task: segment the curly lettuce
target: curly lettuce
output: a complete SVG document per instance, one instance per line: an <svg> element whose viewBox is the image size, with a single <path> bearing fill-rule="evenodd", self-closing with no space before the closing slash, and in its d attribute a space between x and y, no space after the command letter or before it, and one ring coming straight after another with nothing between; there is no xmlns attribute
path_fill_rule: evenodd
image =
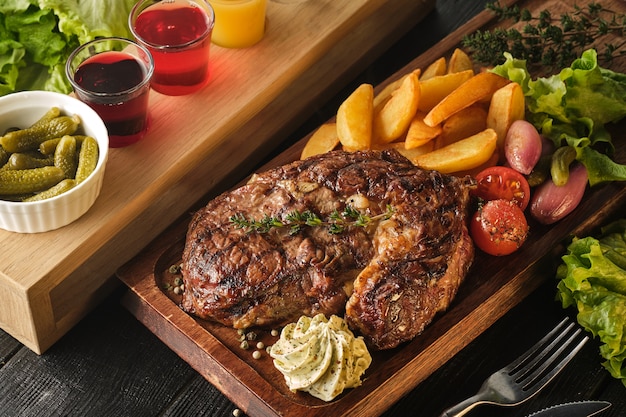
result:
<svg viewBox="0 0 626 417"><path fill-rule="evenodd" d="M131 35L127 25L128 16L135 0L3 0L0 4L0 95L23 90L46 90L67 93L71 91L71 87L64 73L64 65L70 53L78 46L99 37L117 36L126 38Z"/></svg>
<svg viewBox="0 0 626 417"><path fill-rule="evenodd" d="M527 69L525 60L514 59L510 53L504 53L507 62L494 68L494 72L520 84L524 91L527 110L527 118L545 136L551 139L557 147L568 145L576 150L578 160L587 168L590 185L611 181L626 181L626 166L614 162L611 157L615 150L605 125L621 121L626 115L626 74L617 73L599 66L597 60L597 52L593 49L587 50L567 68L552 76L533 79Z"/></svg>
<svg viewBox="0 0 626 417"><path fill-rule="evenodd" d="M577 319L579 324L601 340L600 353L605 360L603 366L626 386L626 219L621 219L603 228L599 238L587 237L573 240L567 249L567 254L562 257L563 263L557 268L557 278L559 279L557 296L564 308L574 306L578 309Z"/></svg>

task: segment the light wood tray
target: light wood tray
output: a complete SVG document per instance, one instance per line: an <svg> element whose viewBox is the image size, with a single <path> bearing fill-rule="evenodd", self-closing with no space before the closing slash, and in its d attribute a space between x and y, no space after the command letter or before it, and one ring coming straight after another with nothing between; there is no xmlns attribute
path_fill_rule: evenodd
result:
<svg viewBox="0 0 626 417"><path fill-rule="evenodd" d="M352 0L348 1L317 0L295 5L283 5L268 1L267 31L263 40L251 48L236 50L211 46L212 67L211 82L204 90L188 96L168 97L152 92L150 102L151 128L144 140L126 148L111 150L101 194L93 207L78 221L59 230L33 235L0 232L0 327L38 354L43 352L68 330L108 293L117 280L111 278L118 267L129 260L202 197L224 181L235 181L247 172L308 116L307 110L326 100L426 15L434 6L435 0Z"/></svg>
<svg viewBox="0 0 626 417"><path fill-rule="evenodd" d="M519 251L507 257L493 257L478 253L471 270L449 310L440 316L419 336L411 342L390 351L375 353L362 386L347 392L330 403L325 403L306 394L290 392L267 354L258 360L252 358L250 350L241 350L235 330L189 316L179 308L176 296L162 286L172 280L167 268L180 262L189 218L183 219L154 241L142 254L119 270L118 275L130 289L124 300L126 307L157 336L250 416L295 416L299 417L346 416L377 416L426 378L544 282L555 278L554 273L570 237L598 232L598 227L623 214L626 207L626 186L622 183L613 183L589 189L582 203L572 214L553 226L544 226L531 222L531 236ZM384 84L415 68L422 68L442 55L448 55L463 35L489 24L491 14L483 13L423 55L417 58ZM613 139L617 149L616 160L626 164L625 121L613 131ZM306 138L271 161L268 167L275 166L297 159ZM531 7L563 8L568 3L560 1L543 2L537 0L522 3ZM260 332L264 344L271 344L276 339L266 332ZM626 7L623 3L615 2L616 8L623 11ZM614 68L622 72L626 68Z"/></svg>

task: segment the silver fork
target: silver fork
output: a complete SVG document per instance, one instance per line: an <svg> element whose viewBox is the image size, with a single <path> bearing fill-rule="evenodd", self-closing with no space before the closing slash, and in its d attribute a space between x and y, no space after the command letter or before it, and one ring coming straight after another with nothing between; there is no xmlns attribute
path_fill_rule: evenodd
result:
<svg viewBox="0 0 626 417"><path fill-rule="evenodd" d="M488 404L506 406L518 405L535 395L557 375L569 362L588 340L589 336L579 337L582 329L566 317L558 325L531 348L512 363L491 375L483 384L477 394L444 411L440 417L461 417L480 404Z"/></svg>

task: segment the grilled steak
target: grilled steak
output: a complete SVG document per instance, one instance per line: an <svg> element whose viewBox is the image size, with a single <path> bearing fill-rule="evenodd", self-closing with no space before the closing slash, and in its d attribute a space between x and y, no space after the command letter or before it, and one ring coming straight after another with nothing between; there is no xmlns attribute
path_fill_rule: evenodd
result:
<svg viewBox="0 0 626 417"><path fill-rule="evenodd" d="M438 312L447 308L469 268L473 258L473 247L467 233L466 220L470 180L419 169L395 151L372 151L351 153L336 151L292 163L254 176L246 185L218 196L195 214L189 226L183 257L184 290L181 307L190 314L238 328L257 326L282 325L295 321L303 314L312 316L318 313L345 315L351 328L362 335L371 347L377 349L391 348L418 335ZM260 221L267 215L287 222L290 214L312 212L325 222L347 208L353 208L371 219L363 225L345 225L341 233L330 233L326 226L306 227L293 231L286 227L274 227L265 233L247 231L232 224L231 216Z"/></svg>

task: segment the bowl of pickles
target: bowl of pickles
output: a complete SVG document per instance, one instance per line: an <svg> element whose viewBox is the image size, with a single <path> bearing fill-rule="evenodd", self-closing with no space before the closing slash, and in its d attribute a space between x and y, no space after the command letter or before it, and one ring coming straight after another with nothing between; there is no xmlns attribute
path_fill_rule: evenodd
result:
<svg viewBox="0 0 626 417"><path fill-rule="evenodd" d="M103 121L89 106L69 95L45 91L25 91L10 94L0 97L0 228L11 232L26 233L40 233L60 228L73 222L86 213L96 200L101 190L109 146L109 137Z"/></svg>

